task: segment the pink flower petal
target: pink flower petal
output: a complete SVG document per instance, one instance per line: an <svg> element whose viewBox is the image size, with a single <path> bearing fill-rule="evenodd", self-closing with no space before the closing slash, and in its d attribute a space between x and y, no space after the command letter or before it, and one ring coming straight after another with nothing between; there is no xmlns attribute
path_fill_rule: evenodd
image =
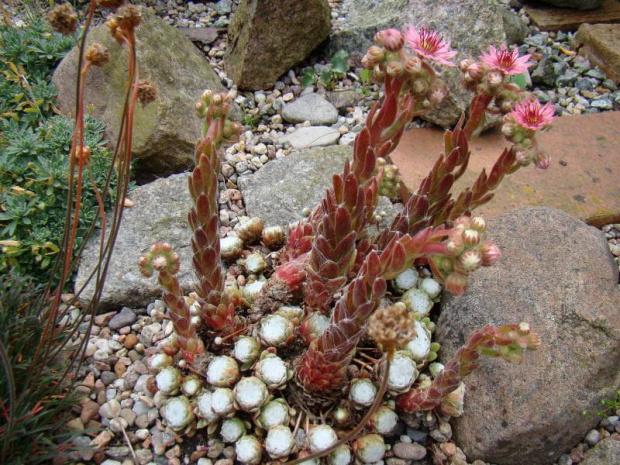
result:
<svg viewBox="0 0 620 465"><path fill-rule="evenodd" d="M450 42L444 41L442 37L438 32L428 29L422 26L418 32L415 27L411 26L404 32L405 39L412 50L421 56L428 59L447 66L457 66L449 60L457 55L457 51L450 50Z"/></svg>

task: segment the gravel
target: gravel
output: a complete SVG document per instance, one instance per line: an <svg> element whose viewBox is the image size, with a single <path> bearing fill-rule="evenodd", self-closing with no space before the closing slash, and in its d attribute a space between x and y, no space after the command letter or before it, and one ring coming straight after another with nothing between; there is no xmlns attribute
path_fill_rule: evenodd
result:
<svg viewBox="0 0 620 465"><path fill-rule="evenodd" d="M160 317L166 306L159 299L144 309L123 308L119 313L112 312L95 317L81 377L76 388L86 395L73 425L105 429L92 437L85 435L77 439L79 444L97 443L102 450L95 452L95 462L107 465L137 463L178 463L189 458L175 441L175 437L162 426L158 407L162 396L153 395L149 388L154 380L143 360L153 347L171 331L167 322ZM284 105L299 100L310 91L302 88L299 79L309 68L320 69L328 61L318 55L290 71L277 82L273 90L253 92L239 92L224 72L223 64L226 36L223 32L214 42L201 48L246 115L246 130L240 141L227 150L222 170L220 205L221 233L225 234L245 216L243 200L236 184L238 176L252 173L271 160L285 156L291 151L290 144L280 142L285 135L290 140L295 129L307 127L308 123L286 124L281 115ZM591 66L587 59L569 51L575 34L562 32L541 32L530 25L530 34L519 50L533 55L537 63L531 69L534 94L544 103L550 101L557 105L556 115L575 115L620 109L620 90L600 69ZM397 430L407 433L393 438L385 463L407 463L425 458L430 438L441 444L440 453L458 460L464 455L453 443L450 425L430 415L402 415ZM223 0L213 3L187 2L179 0L150 0L141 3L151 6L163 20L176 27L226 27L238 1ZM331 113L327 124L342 136L341 143L351 144L372 104L379 98L376 86L363 87L359 79L361 69L356 69L335 85L335 90L349 93L350 102L337 105L339 112ZM588 432L583 442L562 456L556 463L562 465L578 464L586 450L613 433L620 433L619 410L601 420L599 427ZM209 451L208 456L195 457L196 462L203 465L233 463L223 444L211 442L200 450ZM620 258L620 224L610 224L602 227L617 266ZM343 21L339 1L331 1L333 28ZM18 25L27 10L20 4L15 6L14 19ZM90 463L94 452L86 450L77 454L82 463ZM516 1L501 0L518 10L526 24L530 22ZM415 120L415 126L431 126L420 120ZM326 94L323 89L314 87L315 92ZM78 0L83 9L88 1Z"/></svg>

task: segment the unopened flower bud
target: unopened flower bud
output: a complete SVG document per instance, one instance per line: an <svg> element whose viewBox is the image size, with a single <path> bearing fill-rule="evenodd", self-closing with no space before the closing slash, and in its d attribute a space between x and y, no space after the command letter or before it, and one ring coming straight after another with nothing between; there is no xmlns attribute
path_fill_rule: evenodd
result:
<svg viewBox="0 0 620 465"><path fill-rule="evenodd" d="M381 69L378 65L374 67L372 74L372 79L374 83L378 84L382 84L385 77L385 70Z"/></svg>
<svg viewBox="0 0 620 465"><path fill-rule="evenodd" d="M466 70L466 74L472 81L479 82L484 75L484 66L478 62L473 62Z"/></svg>
<svg viewBox="0 0 620 465"><path fill-rule="evenodd" d="M464 245L462 240L460 236L455 236L448 240L446 244L446 249L449 254L453 256L459 255L463 250L464 249Z"/></svg>
<svg viewBox="0 0 620 465"><path fill-rule="evenodd" d="M465 272L470 272L474 271L481 266L482 262L482 256L481 252L475 249L471 249L464 252L458 259L458 264L461 270Z"/></svg>
<svg viewBox="0 0 620 465"><path fill-rule="evenodd" d="M547 154L542 151L539 151L536 155L534 162L535 162L535 166L540 169L546 169L550 166L550 162L551 162L550 158Z"/></svg>
<svg viewBox="0 0 620 465"><path fill-rule="evenodd" d="M468 283L467 276L461 274L457 272L451 272L447 277L445 283L445 289L449 292L453 294L458 295L462 294L466 291Z"/></svg>
<svg viewBox="0 0 620 465"><path fill-rule="evenodd" d="M438 105L443 101L447 94L447 89L442 86L437 86L431 88L428 94L428 98L431 103L436 106Z"/></svg>
<svg viewBox="0 0 620 465"><path fill-rule="evenodd" d="M503 135L510 140L515 135L517 126L513 123L507 122L502 125L502 126L501 130Z"/></svg>
<svg viewBox="0 0 620 465"><path fill-rule="evenodd" d="M386 70L386 72L389 76L394 77L398 77L402 75L404 71L404 69L403 65L400 61L392 60L387 63Z"/></svg>
<svg viewBox="0 0 620 465"><path fill-rule="evenodd" d="M405 71L409 74L413 76L418 76L421 71L423 70L422 65L422 61L416 56L411 56L407 58L404 64Z"/></svg>
<svg viewBox="0 0 620 465"><path fill-rule="evenodd" d="M480 248L482 255L482 266L490 266L496 263L501 257L501 253L498 247L494 243L490 242L484 242Z"/></svg>
<svg viewBox="0 0 620 465"><path fill-rule="evenodd" d="M457 388L441 399L440 410L445 414L451 417L459 417L463 414L464 408L464 403L465 385L462 381Z"/></svg>
<svg viewBox="0 0 620 465"><path fill-rule="evenodd" d="M415 95L425 95L428 91L429 87L428 83L425 80L417 79L413 81L412 86L412 90Z"/></svg>
<svg viewBox="0 0 620 465"><path fill-rule="evenodd" d="M517 150L515 155L517 163L523 166L527 166L531 161L531 157L528 151L527 151L521 149Z"/></svg>
<svg viewBox="0 0 620 465"><path fill-rule="evenodd" d="M480 242L480 233L477 231L473 229L465 229L461 235L461 236L465 245L466 246L470 247L478 245Z"/></svg>
<svg viewBox="0 0 620 465"><path fill-rule="evenodd" d="M401 32L395 29L388 29L377 32L374 39L377 44L381 46L385 47L386 50L393 52L399 51L404 45L404 38Z"/></svg>
<svg viewBox="0 0 620 465"><path fill-rule="evenodd" d="M459 62L459 68L461 71L462 72L466 72L469 67L470 66L476 62L473 59L469 58L466 59L464 59Z"/></svg>
<svg viewBox="0 0 620 465"><path fill-rule="evenodd" d="M381 47L373 45L368 50L364 58L365 58L370 65L368 69L370 69L383 60L385 56L385 49Z"/></svg>
<svg viewBox="0 0 620 465"><path fill-rule="evenodd" d="M488 72L487 76L486 77L487 83L491 88L495 88L502 84L503 80L504 79L502 74L498 71L493 70L493 71Z"/></svg>
<svg viewBox="0 0 620 465"><path fill-rule="evenodd" d="M110 61L110 54L109 50L98 43L96 43L91 46L87 50L85 55L85 59L89 61L92 65L102 67Z"/></svg>

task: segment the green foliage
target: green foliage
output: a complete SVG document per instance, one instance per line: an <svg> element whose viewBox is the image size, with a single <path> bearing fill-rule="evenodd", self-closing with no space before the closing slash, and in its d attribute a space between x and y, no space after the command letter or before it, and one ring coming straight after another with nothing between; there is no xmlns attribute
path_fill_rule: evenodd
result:
<svg viewBox="0 0 620 465"><path fill-rule="evenodd" d="M252 129L256 129L261 118L259 114L254 114L244 113L243 120L243 125L246 126L250 127Z"/></svg>
<svg viewBox="0 0 620 465"><path fill-rule="evenodd" d="M349 55L345 50L340 50L333 55L331 62L324 71L319 72L314 68L309 68L302 77L302 86L307 87L314 84L318 84L324 87L328 90L332 90L335 86L339 79L343 78L348 71L349 67L347 60Z"/></svg>
<svg viewBox="0 0 620 465"><path fill-rule="evenodd" d="M73 40L51 31L39 20L23 28L0 27L0 152L0 263L0 273L6 273L9 268L22 275L35 276L38 283L47 281L51 265L61 246L69 185L69 155L73 130L73 121L54 114L56 90L51 81L53 69L73 44ZM88 118L85 130L85 144L91 149L92 159L86 171L85 190L82 196L81 220L74 251L79 248L87 231L87 227L96 217L98 205L92 181L101 189L105 188L107 175L110 165L110 155L103 143L103 124ZM113 178L107 190L112 194L115 184Z"/></svg>
<svg viewBox="0 0 620 465"><path fill-rule="evenodd" d="M40 299L40 288L36 287L32 280L18 277L12 273L0 275L0 327L4 329L0 333L0 462L6 465L20 465L26 463L48 463L61 450L70 447L72 434L58 429L68 420L67 416L76 400L73 396L53 395L58 390L56 386L61 382L61 366L52 365L35 369L37 379L37 383L27 383L33 372L32 362L43 329L39 319ZM49 346L56 346L62 339L64 334L60 331ZM28 385L34 386L30 389L23 389Z"/></svg>
<svg viewBox="0 0 620 465"><path fill-rule="evenodd" d="M74 122L63 116L53 116L43 123L37 129L21 128L19 124L12 122L6 125L3 139L0 143L0 192L2 199L0 206L0 241L17 241L15 244L5 242L0 255L0 272L6 272L10 267L19 274L35 276L42 282L49 278L47 271L60 248L65 222L66 200L69 187L69 154ZM87 118L85 128L85 143L91 150L91 161L86 171L85 187L81 199L80 222L74 252L80 247L91 223L95 220L98 210L96 194L91 181L91 176L101 193L106 184L106 179L110 164L110 155L103 142L103 125L92 118ZM107 190L110 195L114 194L115 183L113 178Z"/></svg>
<svg viewBox="0 0 620 465"><path fill-rule="evenodd" d="M615 411L620 410L620 389L618 389L613 397L608 399L602 399L600 402L602 406L601 410L594 411L590 411L586 410L582 411L582 415L586 415L589 413L596 413L597 415L605 417L609 415L614 415Z"/></svg>
<svg viewBox="0 0 620 465"><path fill-rule="evenodd" d="M8 121L15 121L22 127L35 129L41 121L53 114L53 103L57 92L51 82L52 73L56 65L74 44L72 39L51 31L39 20L24 28L0 27L0 97L0 130L4 130Z"/></svg>

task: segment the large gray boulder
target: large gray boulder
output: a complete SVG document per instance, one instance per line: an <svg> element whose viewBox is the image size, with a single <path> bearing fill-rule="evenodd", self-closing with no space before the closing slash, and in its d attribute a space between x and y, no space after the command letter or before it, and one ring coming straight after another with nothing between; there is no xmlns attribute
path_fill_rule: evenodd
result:
<svg viewBox="0 0 620 465"><path fill-rule="evenodd" d="M135 111L133 142L133 156L137 161L137 173L139 180L181 172L192 166L195 141L200 137L200 123L192 106L206 88L221 92L226 90L207 61L192 43L181 33L156 16L148 9L142 8L142 20L136 31L137 47L137 57L141 78L150 80L158 86L158 99L144 108L137 104ZM93 29L89 36L88 44L99 42L111 51L111 60L105 67L90 69L86 79L85 105L91 109L91 114L107 124L106 137L113 144L117 139L120 116L126 93L127 50L111 37L108 26L102 25ZM75 107L75 89L77 61L77 49L73 49L59 65L52 80L59 90L58 105L63 114L73 114Z"/></svg>
<svg viewBox="0 0 620 465"><path fill-rule="evenodd" d="M538 351L528 352L520 365L509 364L501 360L483 360L481 368L466 378L465 414L453 422L455 440L471 461L477 459L501 465L548 465L581 441L586 433L600 421L595 412L603 398L610 398L620 385L620 295L618 291L618 269L614 266L604 235L598 230L558 210L540 207L527 207L514 210L489 222L488 235L502 250L503 257L495 266L479 270L471 277L469 290L461 297L445 296L438 324L437 340L442 346L441 357L444 362L452 356L472 331L487 324L501 325L525 321L541 336L542 346Z"/></svg>
<svg viewBox="0 0 620 465"><path fill-rule="evenodd" d="M390 27L400 29L412 25L418 28L423 25L441 33L445 40L450 40L452 48L461 52L455 58L455 62L468 57L478 58L482 50L488 50L489 45L499 46L503 43L511 43L521 41L526 36L526 28L512 12L495 0L447 0L439 2L435 0L389 0L378 2L371 0L345 0L342 7L345 12L344 21L330 38L329 50L333 52L343 49L353 55L357 54L362 55L373 42L373 38L377 31ZM460 83L461 73L455 68L442 67L443 73L442 77L447 83L450 90L449 95L436 110L423 116L427 120L444 127L452 126L468 106L471 99L472 93L465 90Z"/></svg>
<svg viewBox="0 0 620 465"><path fill-rule="evenodd" d="M342 174L345 157L351 158L353 151L352 146L333 146L307 149L294 152L282 159L271 161L251 176L239 177L239 186L244 198L247 215L251 217L257 216L262 218L266 226L280 225L286 226L304 218L303 213L304 208L313 209L322 199L327 189L331 187L333 174ZM380 197L377 209L383 218L381 225L386 226L394 217L401 206L394 206L386 197Z"/></svg>
<svg viewBox="0 0 620 465"><path fill-rule="evenodd" d="M191 263L192 252L190 243L192 232L186 219L192 203L188 188L188 173L180 173L139 187L132 191L129 196L133 203L133 207L125 209L120 230L116 241L99 307L100 312L125 306L132 308L144 306L161 296L162 291L155 277L147 278L139 273L138 263L140 256L149 250L153 242L168 242L181 257L181 269L177 275L183 288L188 292L193 289L194 275ZM76 290L83 286L97 262L100 237L96 237L88 243L81 260L76 277ZM88 285L80 297L81 302L91 302L94 292L93 285Z"/></svg>
<svg viewBox="0 0 620 465"><path fill-rule="evenodd" d="M260 0L241 0L234 14L228 30L229 45L226 58L226 67L229 75L240 88L248 90L268 89L274 85L279 76L304 59L322 42L328 37L331 26L328 0L271 0L267 2Z"/></svg>
<svg viewBox="0 0 620 465"><path fill-rule="evenodd" d="M599 8L602 4L604 0L538 0L538 2L552 5L564 8L568 8L580 10L589 10Z"/></svg>

